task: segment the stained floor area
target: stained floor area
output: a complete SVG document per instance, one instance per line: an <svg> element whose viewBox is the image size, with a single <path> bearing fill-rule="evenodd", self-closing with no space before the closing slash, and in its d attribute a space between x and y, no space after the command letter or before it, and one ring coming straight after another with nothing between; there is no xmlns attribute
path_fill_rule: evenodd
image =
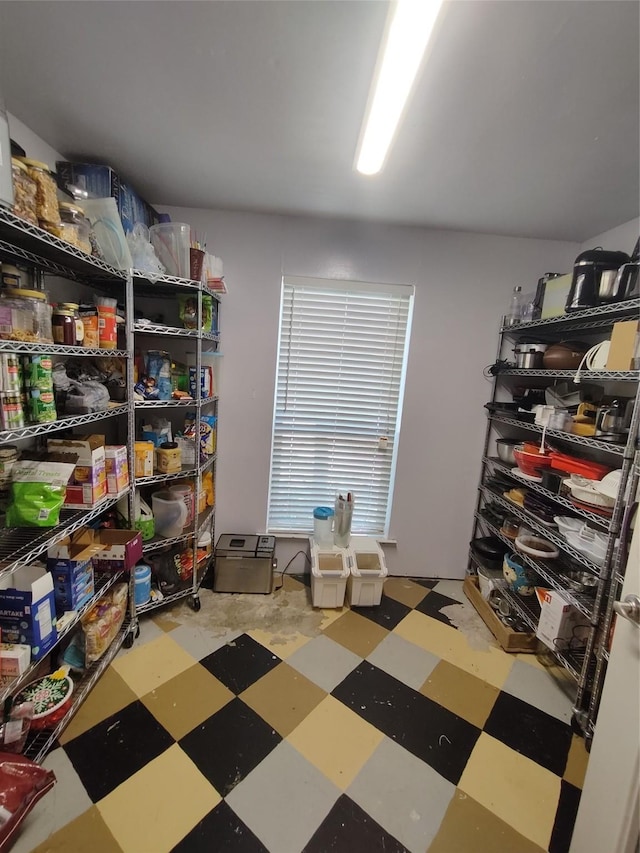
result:
<svg viewBox="0 0 640 853"><path fill-rule="evenodd" d="M408 851L412 853L561 853L567 851L588 759L582 740L571 733L570 685L559 671L546 669L533 655L508 655L499 648L463 594L461 582L388 578L380 608L313 611L305 576L291 576L274 596L228 596L202 590L202 610L196 615L183 604L142 623L141 636L132 649L120 652L45 762L57 775L58 785L32 810L13 849L17 853L121 853L201 853L215 851L289 853Z"/></svg>

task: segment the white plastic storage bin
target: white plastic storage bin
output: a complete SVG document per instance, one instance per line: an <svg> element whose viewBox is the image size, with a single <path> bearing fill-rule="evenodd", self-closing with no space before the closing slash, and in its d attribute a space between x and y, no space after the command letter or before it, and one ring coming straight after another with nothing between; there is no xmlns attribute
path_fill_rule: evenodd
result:
<svg viewBox="0 0 640 853"><path fill-rule="evenodd" d="M312 601L313 607L324 608L338 608L343 607L347 583L353 558L349 550L335 547L325 548L319 546L311 538L311 581Z"/></svg>
<svg viewBox="0 0 640 853"><path fill-rule="evenodd" d="M350 607L368 607L380 605L384 582L388 574L383 551L375 539L367 537L354 537L351 541L352 560L350 574L348 581L348 595Z"/></svg>

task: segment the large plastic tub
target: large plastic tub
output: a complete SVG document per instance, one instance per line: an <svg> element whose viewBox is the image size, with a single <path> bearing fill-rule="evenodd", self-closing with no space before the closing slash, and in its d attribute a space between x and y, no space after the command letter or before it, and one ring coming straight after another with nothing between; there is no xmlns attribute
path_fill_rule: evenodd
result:
<svg viewBox="0 0 640 853"><path fill-rule="evenodd" d="M312 601L313 607L324 608L338 608L343 607L347 583L353 558L349 549L320 547L311 538L311 581Z"/></svg>
<svg viewBox="0 0 640 853"><path fill-rule="evenodd" d="M380 605L384 582L388 574L383 551L375 539L367 537L352 538L351 543L352 560L348 582L348 596L350 607L368 607Z"/></svg>

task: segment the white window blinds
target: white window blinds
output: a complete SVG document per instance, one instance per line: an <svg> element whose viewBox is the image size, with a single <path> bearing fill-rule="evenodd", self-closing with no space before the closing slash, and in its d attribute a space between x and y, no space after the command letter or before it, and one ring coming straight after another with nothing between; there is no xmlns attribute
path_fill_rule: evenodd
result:
<svg viewBox="0 0 640 853"><path fill-rule="evenodd" d="M387 536L414 287L285 277L283 283L268 515L269 531L309 531L313 525L312 510L319 505L333 505L336 490L350 490L356 495L352 529L353 533Z"/></svg>

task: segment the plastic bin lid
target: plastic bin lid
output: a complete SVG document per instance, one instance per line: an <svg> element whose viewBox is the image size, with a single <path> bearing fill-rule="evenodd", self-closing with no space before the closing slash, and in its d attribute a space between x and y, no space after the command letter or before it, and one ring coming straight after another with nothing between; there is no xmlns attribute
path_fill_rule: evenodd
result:
<svg viewBox="0 0 640 853"><path fill-rule="evenodd" d="M313 513L313 517L317 519L325 520L335 515L333 508L324 506L319 506L314 509Z"/></svg>

